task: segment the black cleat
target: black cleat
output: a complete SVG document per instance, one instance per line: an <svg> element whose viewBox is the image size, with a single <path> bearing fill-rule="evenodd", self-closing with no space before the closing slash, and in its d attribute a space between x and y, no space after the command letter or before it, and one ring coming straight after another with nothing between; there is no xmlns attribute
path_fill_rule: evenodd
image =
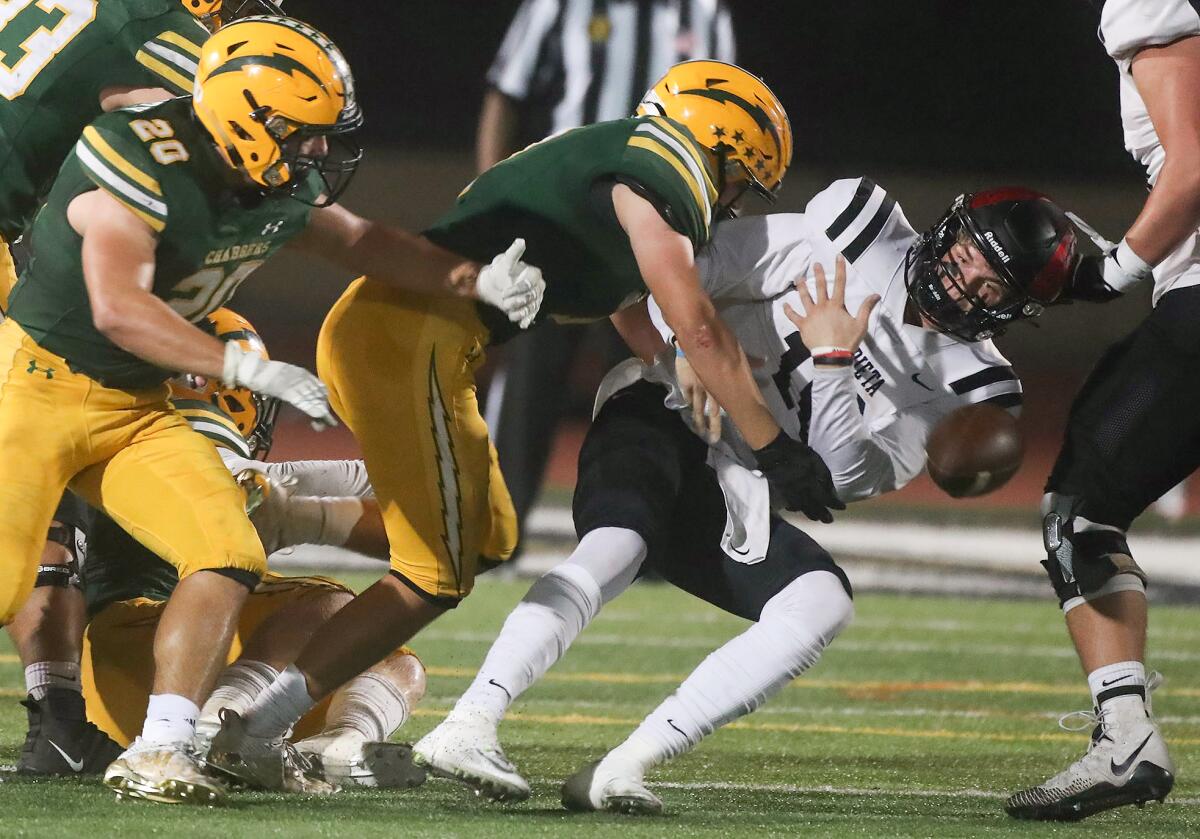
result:
<svg viewBox="0 0 1200 839"><path fill-rule="evenodd" d="M28 729L17 766L17 773L39 776L99 775L123 752L122 747L86 719L84 700L79 692L61 688L49 688L44 699L35 700L30 696L20 703L27 709Z"/></svg>

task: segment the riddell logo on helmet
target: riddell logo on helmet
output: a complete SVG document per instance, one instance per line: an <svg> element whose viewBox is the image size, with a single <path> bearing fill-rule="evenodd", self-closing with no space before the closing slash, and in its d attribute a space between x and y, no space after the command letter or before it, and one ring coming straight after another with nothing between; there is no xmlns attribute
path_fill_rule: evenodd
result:
<svg viewBox="0 0 1200 839"><path fill-rule="evenodd" d="M1010 261L1010 257L991 231L985 231L984 236L987 240L993 249L1003 262L1006 263Z"/></svg>

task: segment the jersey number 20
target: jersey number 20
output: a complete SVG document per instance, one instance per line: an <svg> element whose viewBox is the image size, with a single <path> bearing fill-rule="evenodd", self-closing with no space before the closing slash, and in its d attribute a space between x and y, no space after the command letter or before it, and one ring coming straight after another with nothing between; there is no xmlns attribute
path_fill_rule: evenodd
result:
<svg viewBox="0 0 1200 839"><path fill-rule="evenodd" d="M57 54L88 25L95 19L97 0L36 0L9 0L0 4L0 94L10 101L19 97Z"/></svg>

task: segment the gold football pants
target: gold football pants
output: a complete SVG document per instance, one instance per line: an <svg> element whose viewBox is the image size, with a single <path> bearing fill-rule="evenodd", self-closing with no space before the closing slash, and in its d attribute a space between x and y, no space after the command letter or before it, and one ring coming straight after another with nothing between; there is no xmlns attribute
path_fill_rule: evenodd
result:
<svg viewBox="0 0 1200 839"><path fill-rule="evenodd" d="M516 516L477 402L474 374L481 362L488 332L476 315L473 302L460 298L440 298L401 292L361 278L349 287L325 319L318 342L318 373L329 388L331 404L358 439L387 530L392 572L432 603L450 608L469 593L481 563L507 560L516 545Z"/></svg>
<svg viewBox="0 0 1200 839"><path fill-rule="evenodd" d="M153 648L155 632L167 602L143 598L112 603L100 611L91 621L85 633L81 665L83 689L89 719L119 744L126 746L141 732L155 671ZM321 577L284 577L268 573L244 604L226 664L236 661L245 644L264 621L306 599L330 592L353 593L337 581ZM330 697L326 697L296 724L294 738L299 739L318 733L323 728Z"/></svg>
<svg viewBox="0 0 1200 839"><path fill-rule="evenodd" d="M146 547L177 568L181 578L202 569L235 568L262 575L266 566L263 548L244 511L244 497L209 440L195 432L166 402L167 385L141 390L106 388L88 376L72 372L64 359L39 347L11 318L0 325L0 618L6 624L22 605L33 586L37 563L54 510L67 484L87 501L105 512Z"/></svg>

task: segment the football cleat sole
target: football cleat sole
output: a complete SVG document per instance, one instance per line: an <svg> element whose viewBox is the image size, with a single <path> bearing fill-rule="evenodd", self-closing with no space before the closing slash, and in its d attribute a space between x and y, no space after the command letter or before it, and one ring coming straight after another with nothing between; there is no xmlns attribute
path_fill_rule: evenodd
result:
<svg viewBox="0 0 1200 839"><path fill-rule="evenodd" d="M530 796L530 792L460 768L448 769L439 767L414 751L412 758L413 763L434 777L460 782L474 791L476 795L498 803L517 803L527 800Z"/></svg>
<svg viewBox="0 0 1200 839"><path fill-rule="evenodd" d="M1014 795L1005 803L1005 811L1014 818L1025 820L1064 821L1078 821L1103 811L1127 805L1141 806L1150 801L1163 802L1174 786L1174 776L1169 772L1149 762L1143 762L1134 771L1128 782L1118 788L1104 781L1084 791L1058 800L1052 800L1051 795L1035 788Z"/></svg>
<svg viewBox="0 0 1200 839"><path fill-rule="evenodd" d="M426 770L414 762L411 744L384 742L373 742L364 746L362 762L352 764L341 762L325 761L320 754L305 753L315 774L324 780L337 785L384 789L411 789L421 785L428 779Z"/></svg>
<svg viewBox="0 0 1200 839"><path fill-rule="evenodd" d="M596 770L600 762L596 761L583 768L564 782L561 788L561 803L567 809L574 812L596 812L598 808L593 805L590 798L590 792ZM600 810L627 815L658 816L662 814L663 808L661 800L647 792L647 796L631 795L614 795L606 797Z"/></svg>
<svg viewBox="0 0 1200 839"><path fill-rule="evenodd" d="M147 784L122 775L105 778L104 784L115 792L118 801L125 800L142 800L170 804L188 804L214 806L224 802L224 790L215 784L208 785L175 780L169 780L159 784Z"/></svg>

